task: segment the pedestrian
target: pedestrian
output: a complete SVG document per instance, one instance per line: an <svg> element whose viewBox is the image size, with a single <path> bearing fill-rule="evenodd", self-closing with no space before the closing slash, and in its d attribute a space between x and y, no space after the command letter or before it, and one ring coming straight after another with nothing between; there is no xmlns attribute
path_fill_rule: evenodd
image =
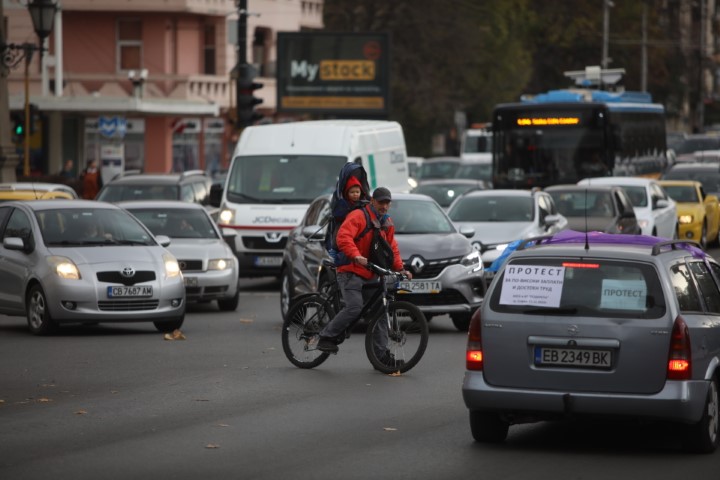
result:
<svg viewBox="0 0 720 480"><path fill-rule="evenodd" d="M391 203L391 193L386 187L379 187L373 193L370 203L349 213L338 230L336 238L338 247L351 262L337 267L337 280L341 290L345 305L320 333L317 348L325 352L335 353L339 350L337 344L344 340L344 334L348 326L358 318L363 307L363 285L377 282L377 276L367 268L373 234L368 234L357 238L366 228L367 224L365 211L375 227L380 229L380 236L388 242L393 252L392 270L403 271L403 264L397 243L394 237L394 226L388 214ZM387 361L392 361L390 351L383 354ZM411 272L404 271L408 278L412 278Z"/></svg>
<svg viewBox="0 0 720 480"><path fill-rule="evenodd" d="M63 167L59 172L59 176L69 179L74 179L75 177L73 170L74 163L72 159L67 159Z"/></svg>
<svg viewBox="0 0 720 480"><path fill-rule="evenodd" d="M82 197L85 199L94 199L102 186L102 181L99 169L98 170L96 160L90 159L85 170L82 173L80 177L82 188Z"/></svg>

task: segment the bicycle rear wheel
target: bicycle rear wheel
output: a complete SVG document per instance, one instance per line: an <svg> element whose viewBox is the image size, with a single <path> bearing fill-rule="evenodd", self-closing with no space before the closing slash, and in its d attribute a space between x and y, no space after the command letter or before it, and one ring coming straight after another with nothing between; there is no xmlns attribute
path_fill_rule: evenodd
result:
<svg viewBox="0 0 720 480"><path fill-rule="evenodd" d="M300 368L313 368L321 364L328 358L329 354L321 351L316 348L319 333L322 329L334 316L334 312L327 297L318 294L308 296L297 301L289 310L281 332L283 351L290 362Z"/></svg>
<svg viewBox="0 0 720 480"><path fill-rule="evenodd" d="M368 358L375 369L387 374L398 372L404 373L414 367L421 359L426 349L429 337L429 331L427 321L422 312L414 305L405 301L392 301L388 307L388 317L382 314L369 323L366 334L365 345Z"/></svg>

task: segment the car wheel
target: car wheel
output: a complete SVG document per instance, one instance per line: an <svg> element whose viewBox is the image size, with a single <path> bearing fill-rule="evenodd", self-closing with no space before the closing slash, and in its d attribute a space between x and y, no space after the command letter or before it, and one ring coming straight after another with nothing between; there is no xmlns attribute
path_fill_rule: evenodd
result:
<svg viewBox="0 0 720 480"><path fill-rule="evenodd" d="M451 318L452 322L456 329L460 331L467 332L468 330L472 314L472 312L467 313L455 313L451 314Z"/></svg>
<svg viewBox="0 0 720 480"><path fill-rule="evenodd" d="M163 333L172 332L175 330L180 329L184 321L184 315L178 319L166 321L157 321L153 322L153 323L157 330Z"/></svg>
<svg viewBox="0 0 720 480"><path fill-rule="evenodd" d="M485 412L479 411L470 411L470 426L472 435L476 442L493 443L501 443L506 439L509 428L509 423L503 420L498 413Z"/></svg>
<svg viewBox="0 0 720 480"><path fill-rule="evenodd" d="M35 335L46 335L54 333L57 328L56 322L52 319L46 297L42 288L40 285L34 285L30 291L27 300L26 308L28 325L31 332Z"/></svg>
<svg viewBox="0 0 720 480"><path fill-rule="evenodd" d="M293 288L292 284L292 280L288 272L288 267L282 269L280 279L281 286L280 291L280 309L282 318L284 321L287 317L287 314L289 310L292 297Z"/></svg>
<svg viewBox="0 0 720 480"><path fill-rule="evenodd" d="M718 382L717 378L713 378L710 382L702 418L698 423L687 427L685 443L685 448L689 451L696 453L711 453L717 448L719 441L719 422L718 415L719 409L718 386Z"/></svg>
<svg viewBox="0 0 720 480"><path fill-rule="evenodd" d="M240 294L239 287L235 294L233 297L224 299L217 299L218 306L221 311L234 311L237 309L239 302Z"/></svg>

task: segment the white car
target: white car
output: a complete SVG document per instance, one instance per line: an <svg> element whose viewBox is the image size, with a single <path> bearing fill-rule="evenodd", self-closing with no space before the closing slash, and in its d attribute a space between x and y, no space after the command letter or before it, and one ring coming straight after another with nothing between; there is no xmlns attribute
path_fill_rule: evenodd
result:
<svg viewBox="0 0 720 480"><path fill-rule="evenodd" d="M568 227L568 219L558 212L551 196L543 191L533 192L526 190L499 190L474 190L460 196L449 206L448 215L458 229L465 227L474 228L475 234L470 240L476 250L480 251L485 267L489 267L495 259L499 257L508 244L514 241L556 233ZM493 274L487 273L485 278L489 278Z"/></svg>
<svg viewBox="0 0 720 480"><path fill-rule="evenodd" d="M623 187L632 201L636 217L641 228L642 234L668 238L677 238L677 217L676 204L667 194L657 181L648 178L634 177L598 177L596 178L587 178L580 181L577 185L611 185Z"/></svg>

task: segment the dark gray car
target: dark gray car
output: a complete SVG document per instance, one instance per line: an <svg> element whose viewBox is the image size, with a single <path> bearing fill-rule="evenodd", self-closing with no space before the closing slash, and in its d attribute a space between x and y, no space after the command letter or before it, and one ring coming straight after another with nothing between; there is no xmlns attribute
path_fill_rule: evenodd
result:
<svg viewBox="0 0 720 480"><path fill-rule="evenodd" d="M482 264L479 252L475 251L466 236L475 233L470 229L460 234L436 201L426 195L412 194L394 194L390 212L395 228L395 234L405 267L413 273L413 280L401 286L408 293L398 293L398 297L411 302L418 306L428 318L437 315L450 314L453 324L460 330L466 330L473 311L481 305L485 289ZM292 299L298 295L315 291L324 280L324 273L321 266L322 258L329 258L323 246L325 231L321 225L329 212L330 194L314 199L300 224L291 231L284 251L281 278L281 311L284 318Z"/></svg>

